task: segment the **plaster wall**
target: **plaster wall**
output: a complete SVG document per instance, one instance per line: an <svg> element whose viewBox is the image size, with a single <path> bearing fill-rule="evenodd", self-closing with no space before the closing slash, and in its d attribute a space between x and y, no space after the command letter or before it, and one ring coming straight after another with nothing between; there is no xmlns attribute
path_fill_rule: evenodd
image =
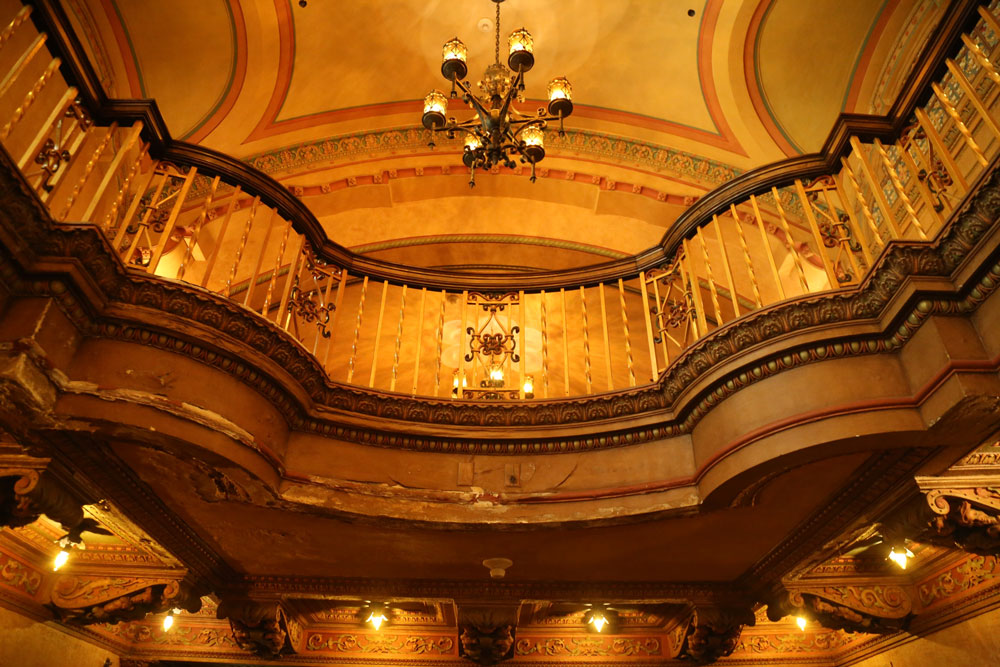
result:
<svg viewBox="0 0 1000 667"><path fill-rule="evenodd" d="M56 626L39 622L10 610L0 607L0 665L7 667L52 667L58 665L72 665L76 667L104 667L107 659L112 667L119 667L118 656L104 649L72 636L60 630Z"/></svg>
<svg viewBox="0 0 1000 667"><path fill-rule="evenodd" d="M854 667L957 667L983 667L1000 664L1000 635L996 632L1000 624L1000 608L939 631L854 664Z"/></svg>

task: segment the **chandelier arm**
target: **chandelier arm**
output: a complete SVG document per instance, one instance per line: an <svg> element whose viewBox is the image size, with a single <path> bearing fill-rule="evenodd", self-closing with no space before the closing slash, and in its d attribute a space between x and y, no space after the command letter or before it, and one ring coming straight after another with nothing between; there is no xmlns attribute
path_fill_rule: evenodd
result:
<svg viewBox="0 0 1000 667"><path fill-rule="evenodd" d="M499 112L499 117L502 119L508 118L508 112L519 85L523 82L524 77L523 72L519 70L515 78L506 94Z"/></svg>

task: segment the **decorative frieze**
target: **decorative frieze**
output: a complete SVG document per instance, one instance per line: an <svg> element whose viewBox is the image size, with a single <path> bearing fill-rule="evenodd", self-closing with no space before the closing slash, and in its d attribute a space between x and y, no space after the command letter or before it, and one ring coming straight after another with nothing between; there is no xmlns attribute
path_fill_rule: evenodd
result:
<svg viewBox="0 0 1000 667"><path fill-rule="evenodd" d="M241 648L263 658L273 658L299 652L303 634L301 625L297 620L289 616L280 603L263 603L251 601L233 601L223 600L217 611L218 618L228 618L235 643Z"/></svg>

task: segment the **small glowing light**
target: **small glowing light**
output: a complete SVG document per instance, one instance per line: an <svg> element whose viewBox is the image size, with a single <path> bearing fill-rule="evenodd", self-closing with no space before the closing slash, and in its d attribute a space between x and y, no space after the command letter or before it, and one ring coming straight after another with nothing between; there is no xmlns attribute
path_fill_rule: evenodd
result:
<svg viewBox="0 0 1000 667"><path fill-rule="evenodd" d="M569 81L564 77L559 77L552 80L548 85L548 100L563 99L572 100L572 88Z"/></svg>
<svg viewBox="0 0 1000 667"><path fill-rule="evenodd" d="M513 31L509 37L509 53L513 53L517 51L524 51L531 53L533 49L533 40L530 34L523 28Z"/></svg>
<svg viewBox="0 0 1000 667"><path fill-rule="evenodd" d="M495 366L490 369L489 374L490 380L500 382L504 381L504 376L502 368Z"/></svg>
<svg viewBox="0 0 1000 667"><path fill-rule="evenodd" d="M443 61L458 60L465 62L467 57L467 48L462 41L456 37L444 44L443 49Z"/></svg>
<svg viewBox="0 0 1000 667"><path fill-rule="evenodd" d="M372 624L376 631L378 631L383 623L388 620L384 613L380 611L373 611L370 615L366 621L367 622Z"/></svg>
<svg viewBox="0 0 1000 667"><path fill-rule="evenodd" d="M459 383L459 374L457 370L453 376L453 387L458 389ZM467 380L463 373L461 380L461 384L463 388L467 387Z"/></svg>
<svg viewBox="0 0 1000 667"><path fill-rule="evenodd" d="M163 620L163 631L169 631L172 627L174 623L173 611L169 611Z"/></svg>
<svg viewBox="0 0 1000 667"><path fill-rule="evenodd" d="M525 378L523 385L523 389L525 396L529 398L533 396L533 377L528 374Z"/></svg>
<svg viewBox="0 0 1000 667"><path fill-rule="evenodd" d="M448 101L444 93L433 89L425 98L424 103L424 113L434 113L443 115L446 113Z"/></svg>
<svg viewBox="0 0 1000 667"><path fill-rule="evenodd" d="M474 151L479 149L482 145L480 140L478 136L470 133L466 135L464 144L466 149L470 151Z"/></svg>
<svg viewBox="0 0 1000 667"><path fill-rule="evenodd" d="M526 146L538 146L540 147L544 145L544 133L542 129L539 125L530 125L525 127L521 134L521 137Z"/></svg>
<svg viewBox="0 0 1000 667"><path fill-rule="evenodd" d="M907 548L903 547L901 551L896 551L898 550L893 546L887 558L895 563L902 569L906 570L908 559L914 558L914 554Z"/></svg>
<svg viewBox="0 0 1000 667"><path fill-rule="evenodd" d="M603 628L607 625L608 621L603 615L599 614L595 614L591 616L590 622L598 633L602 632Z"/></svg>
<svg viewBox="0 0 1000 667"><path fill-rule="evenodd" d="M795 619L796 624L801 631L805 630L807 623L806 617L798 616Z"/></svg>
<svg viewBox="0 0 1000 667"><path fill-rule="evenodd" d="M54 560L53 567L53 571L58 571L61 567L65 565L69 558L69 553L66 549L62 549L57 555Z"/></svg>

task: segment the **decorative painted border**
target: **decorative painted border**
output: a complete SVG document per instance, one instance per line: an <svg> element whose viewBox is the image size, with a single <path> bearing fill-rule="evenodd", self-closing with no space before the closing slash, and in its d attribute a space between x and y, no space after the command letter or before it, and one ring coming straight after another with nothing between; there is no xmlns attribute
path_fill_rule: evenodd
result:
<svg viewBox="0 0 1000 667"><path fill-rule="evenodd" d="M335 163L379 156L392 156L404 151L426 151L432 138L446 151L450 149L458 156L462 144L460 139L448 139L443 136L433 137L430 131L415 125L403 127L333 136L322 140L305 142L245 157L244 161L251 166L271 175L294 171L324 163ZM563 137L551 130L546 133L546 145L551 155L557 155L556 151L586 155L609 160L621 160L641 168L669 172L692 179L698 183L717 185L730 181L744 172L739 168L714 160L663 145L587 130L566 130Z"/></svg>

